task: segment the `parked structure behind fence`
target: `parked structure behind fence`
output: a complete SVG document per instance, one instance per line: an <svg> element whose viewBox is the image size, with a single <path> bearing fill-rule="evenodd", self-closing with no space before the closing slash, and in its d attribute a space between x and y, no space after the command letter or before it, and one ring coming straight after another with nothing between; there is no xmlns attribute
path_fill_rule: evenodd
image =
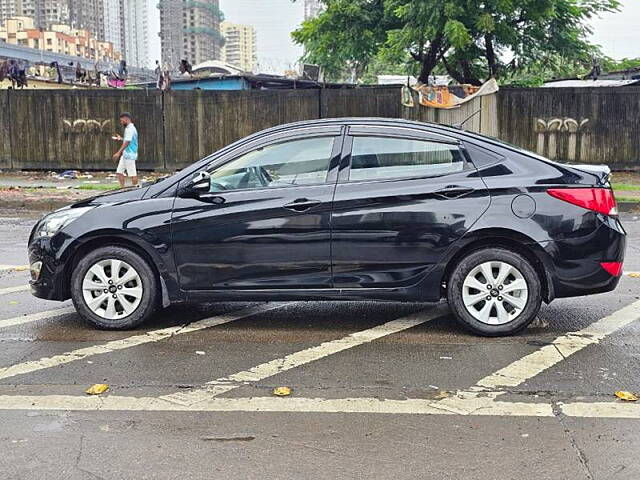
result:
<svg viewBox="0 0 640 480"><path fill-rule="evenodd" d="M162 93L156 91L132 90L0 91L0 169L112 169L116 166L110 155L118 148L110 136L120 131L118 113L130 110L141 136L139 169L172 170L181 168L244 136L278 124L321 118L368 116L400 118L454 125L467 119L465 129L497 137L557 160L587 163L607 163L617 169L639 168L640 164L640 137L636 132L640 114L640 88L518 89L502 89L498 94L475 99L454 110L436 110L417 105L413 109L401 106L399 87L323 90L215 91L178 91Z"/></svg>

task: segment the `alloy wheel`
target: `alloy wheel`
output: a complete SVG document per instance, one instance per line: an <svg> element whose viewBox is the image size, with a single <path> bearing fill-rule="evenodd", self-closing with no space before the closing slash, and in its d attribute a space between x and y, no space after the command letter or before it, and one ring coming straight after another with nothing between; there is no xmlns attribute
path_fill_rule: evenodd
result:
<svg viewBox="0 0 640 480"><path fill-rule="evenodd" d="M143 293L143 286L140 274L129 264L119 259L105 259L97 262L88 269L83 279L82 287L84 300L87 306L92 312L101 317L110 320L125 318L135 312L141 301Z"/></svg>
<svg viewBox="0 0 640 480"><path fill-rule="evenodd" d="M500 261L484 262L472 269L466 277L463 283L462 292L463 301L466 309L476 320L489 325L503 325L516 319L522 312L527 305L528 293L528 285L522 273L515 267L505 262Z"/></svg>

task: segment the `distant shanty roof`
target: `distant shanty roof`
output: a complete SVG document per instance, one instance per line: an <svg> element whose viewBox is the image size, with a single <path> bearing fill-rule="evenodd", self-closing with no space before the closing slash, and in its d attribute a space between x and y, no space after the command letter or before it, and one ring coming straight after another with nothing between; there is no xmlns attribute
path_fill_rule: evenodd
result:
<svg viewBox="0 0 640 480"><path fill-rule="evenodd" d="M254 75L245 74L239 75L218 75L205 76L181 77L172 79L171 84L171 90L263 90L286 89L310 89L327 88L332 89L365 87L368 88L375 88L376 86L334 83L322 83L309 80L293 79L285 77L264 74ZM150 82L136 85L149 88L155 86L155 82Z"/></svg>
<svg viewBox="0 0 640 480"><path fill-rule="evenodd" d="M193 67L193 75L208 75L212 74L235 75L240 75L245 73L243 70L228 63L218 60L211 60L198 64Z"/></svg>
<svg viewBox="0 0 640 480"><path fill-rule="evenodd" d="M563 80L554 80L546 82L541 86L544 88L559 88L594 87L621 87L633 85L640 85L640 79L597 79L599 80L586 79L582 80L578 79L567 79Z"/></svg>

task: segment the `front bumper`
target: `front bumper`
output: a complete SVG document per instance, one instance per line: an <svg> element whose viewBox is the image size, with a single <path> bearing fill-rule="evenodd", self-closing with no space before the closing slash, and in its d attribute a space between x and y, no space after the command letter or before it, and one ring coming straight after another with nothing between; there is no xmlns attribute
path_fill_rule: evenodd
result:
<svg viewBox="0 0 640 480"><path fill-rule="evenodd" d="M65 274L64 264L58 262L51 246L51 239L47 238L32 240L28 248L29 263L33 266L36 262L41 262L39 273L36 278L32 270L32 277L30 281L31 293L35 296L41 299L62 301L70 298L70 289Z"/></svg>

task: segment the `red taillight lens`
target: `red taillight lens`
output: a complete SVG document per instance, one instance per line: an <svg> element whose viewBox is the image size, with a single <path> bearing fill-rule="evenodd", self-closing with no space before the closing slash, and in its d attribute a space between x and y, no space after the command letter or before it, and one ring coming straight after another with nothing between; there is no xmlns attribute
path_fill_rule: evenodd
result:
<svg viewBox="0 0 640 480"><path fill-rule="evenodd" d="M601 262L601 267L605 270L611 275L615 277L617 277L621 275L623 270L623 263L621 262Z"/></svg>
<svg viewBox="0 0 640 480"><path fill-rule="evenodd" d="M616 201L612 190L607 188L555 188L546 190L551 196L578 206L607 215L618 215Z"/></svg>

